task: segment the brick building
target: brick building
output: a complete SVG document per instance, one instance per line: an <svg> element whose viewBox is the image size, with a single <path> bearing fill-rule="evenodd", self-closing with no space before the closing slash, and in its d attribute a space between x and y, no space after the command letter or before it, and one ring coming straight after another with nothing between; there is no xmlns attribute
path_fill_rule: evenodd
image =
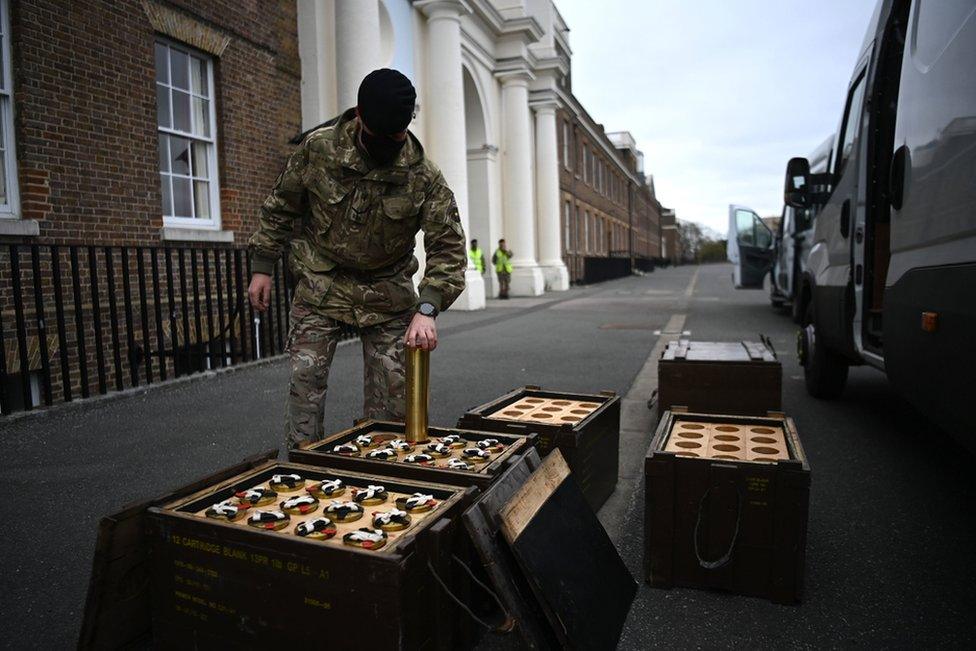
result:
<svg viewBox="0 0 976 651"><path fill-rule="evenodd" d="M238 279L249 277L240 248L254 229L260 203L282 167L290 147L286 141L301 129L301 85L295 0L147 0L119 2L100 0L1 0L3 60L0 117L2 143L2 195L0 199L0 329L1 410L145 382L185 370L260 355L262 340L245 332L253 321L242 306ZM283 324L267 320L264 345L274 348ZM179 357L194 347L197 359Z"/></svg>
<svg viewBox="0 0 976 651"><path fill-rule="evenodd" d="M660 248L660 222L661 206L654 195L653 182L643 174L643 156L629 132L606 133L602 125L595 122L574 96L568 95L558 113L559 132L561 213L563 256L573 282L583 282L586 258L626 258L650 261L658 256Z"/></svg>
<svg viewBox="0 0 976 651"><path fill-rule="evenodd" d="M683 252L682 252L676 217L674 209L664 209L661 214L661 258L665 261L671 264L679 264L682 260Z"/></svg>

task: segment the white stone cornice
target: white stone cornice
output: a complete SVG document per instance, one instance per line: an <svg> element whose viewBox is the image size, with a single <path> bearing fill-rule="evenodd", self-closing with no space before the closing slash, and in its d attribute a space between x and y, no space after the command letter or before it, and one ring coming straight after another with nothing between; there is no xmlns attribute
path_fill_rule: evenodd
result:
<svg viewBox="0 0 976 651"><path fill-rule="evenodd" d="M414 0L413 5L430 19L441 18L447 18L460 19L461 16L472 13L472 8L467 0Z"/></svg>
<svg viewBox="0 0 976 651"><path fill-rule="evenodd" d="M509 59L499 60L493 73L495 77L505 84L517 82L527 83L536 77L533 71L533 62L524 57L514 57Z"/></svg>
<svg viewBox="0 0 976 651"><path fill-rule="evenodd" d="M534 18L529 16L523 16L507 18L495 8L491 0L468 0L472 7L473 13L482 19L494 36L498 37L507 36L519 36L527 43L538 41L544 34L544 30Z"/></svg>
<svg viewBox="0 0 976 651"><path fill-rule="evenodd" d="M530 107L537 111L552 110L556 110L561 104L560 100L554 89L530 90L529 103Z"/></svg>
<svg viewBox="0 0 976 651"><path fill-rule="evenodd" d="M537 58L534 68L538 73L546 73L560 76L564 76L568 75L570 70L569 61L563 57L557 56L555 57Z"/></svg>

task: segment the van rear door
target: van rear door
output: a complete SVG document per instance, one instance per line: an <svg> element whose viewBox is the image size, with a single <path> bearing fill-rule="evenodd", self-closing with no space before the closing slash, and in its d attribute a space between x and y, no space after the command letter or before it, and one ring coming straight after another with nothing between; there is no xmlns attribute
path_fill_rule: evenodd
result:
<svg viewBox="0 0 976 651"><path fill-rule="evenodd" d="M769 272L775 259L775 251L773 233L752 209L743 206L729 205L729 225L727 251L728 260L733 263L733 286L738 289L762 289L765 277Z"/></svg>

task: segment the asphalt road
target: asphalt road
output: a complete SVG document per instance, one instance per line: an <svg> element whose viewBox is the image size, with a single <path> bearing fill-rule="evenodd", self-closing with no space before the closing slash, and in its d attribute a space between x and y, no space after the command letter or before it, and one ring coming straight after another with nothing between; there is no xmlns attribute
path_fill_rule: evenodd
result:
<svg viewBox="0 0 976 651"><path fill-rule="evenodd" d="M614 390L626 394L658 339L653 332L681 313L694 340L754 339L760 331L772 337L784 366L784 409L795 418L813 470L805 601L796 607L777 606L758 599L681 589L659 591L642 584L621 640L621 648L760 646L972 646L976 638L973 625L976 534L972 456L947 436L935 430L890 390L884 377L871 369L854 369L844 398L827 404L807 397L793 351L793 326L787 316L772 311L763 292L734 292L730 286L728 265L669 269L542 298L495 302L483 313L446 313L439 319L442 341L432 360L431 424L451 425L465 409L526 383L574 391ZM160 494L254 453L280 445L286 365L275 362L128 396L0 423L0 493L8 495L0 510L6 529L1 541L0 612L3 616L2 646L14 648L62 648L74 645L80 625L98 518L132 501ZM651 436L649 430L626 443L618 492L600 514L634 576L640 575L642 488L637 468ZM327 432L347 426L361 411L361 358L357 345L337 351L326 412ZM21 517L26 504L32 517Z"/></svg>

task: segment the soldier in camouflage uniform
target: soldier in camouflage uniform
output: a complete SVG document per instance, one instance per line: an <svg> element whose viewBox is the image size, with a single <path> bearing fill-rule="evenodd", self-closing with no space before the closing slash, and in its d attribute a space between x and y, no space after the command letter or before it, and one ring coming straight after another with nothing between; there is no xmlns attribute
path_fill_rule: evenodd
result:
<svg viewBox="0 0 976 651"><path fill-rule="evenodd" d="M263 205L259 228L249 241L253 275L249 294L256 309L265 310L270 296L270 273L285 244L290 242L290 264L296 279L288 344L292 373L286 407L286 434L288 446L323 438L323 411L329 370L343 323L360 329L364 356L364 415L371 418L403 420L405 396L404 344L431 350L436 346L435 315L452 304L464 288L465 240L455 199L440 171L425 155L420 143L406 128L412 118L416 95L410 82L399 72L383 69L368 75L360 88L358 106L305 135ZM412 278L420 266L414 255L415 238L419 230L424 230L425 270L418 299Z"/></svg>

